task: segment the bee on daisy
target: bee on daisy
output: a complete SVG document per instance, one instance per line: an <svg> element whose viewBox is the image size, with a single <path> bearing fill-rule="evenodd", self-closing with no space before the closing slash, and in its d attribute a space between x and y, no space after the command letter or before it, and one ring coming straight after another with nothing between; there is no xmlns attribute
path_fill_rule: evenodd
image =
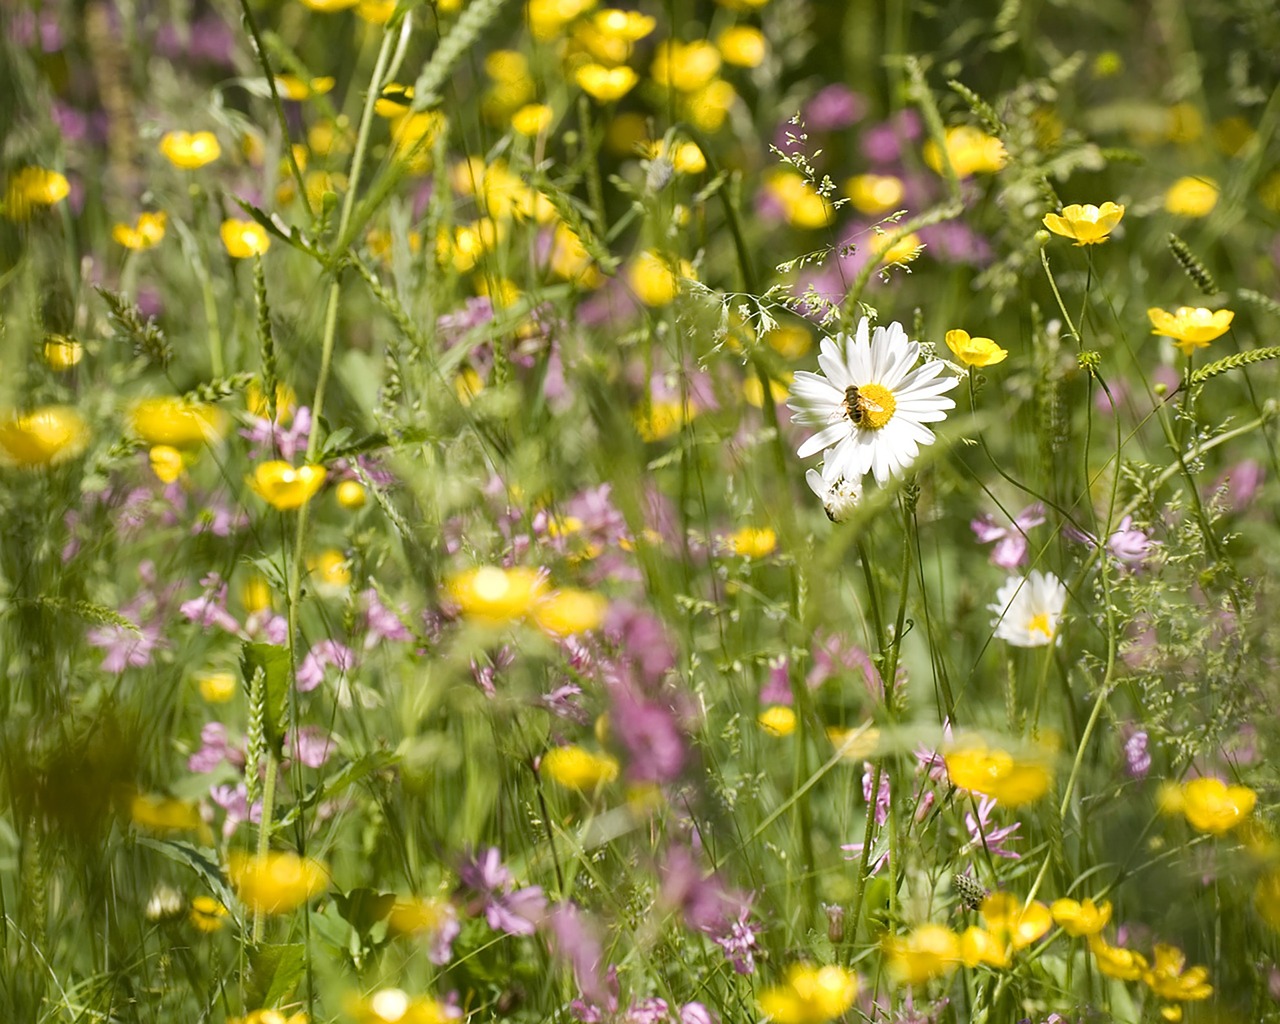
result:
<svg viewBox="0 0 1280 1024"><path fill-rule="evenodd" d="M834 521L846 517L861 491L861 480L870 472L881 486L906 472L918 456L921 447L934 443L935 435L925 424L941 421L956 403L944 395L959 383L959 378L944 374L945 364L936 358L920 362L921 346L909 339L903 326L895 322L873 328L864 316L852 337L842 334L823 339L818 361L821 372L796 371L788 402L796 423L817 430L801 444L797 454L803 458L825 451L822 470L810 470L806 478Z"/></svg>

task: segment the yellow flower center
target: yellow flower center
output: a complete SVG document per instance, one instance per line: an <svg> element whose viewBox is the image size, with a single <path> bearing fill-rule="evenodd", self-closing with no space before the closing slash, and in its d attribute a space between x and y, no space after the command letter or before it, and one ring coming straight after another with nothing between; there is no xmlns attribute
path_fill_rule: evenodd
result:
<svg viewBox="0 0 1280 1024"><path fill-rule="evenodd" d="M1049 614L1043 612L1034 616L1028 626L1028 631L1032 633L1039 633L1048 638L1052 638L1053 634L1053 628Z"/></svg>
<svg viewBox="0 0 1280 1024"><path fill-rule="evenodd" d="M863 413L860 426L871 429L881 429L892 419L896 409L896 399L889 389L879 384L868 384L859 387L859 400Z"/></svg>

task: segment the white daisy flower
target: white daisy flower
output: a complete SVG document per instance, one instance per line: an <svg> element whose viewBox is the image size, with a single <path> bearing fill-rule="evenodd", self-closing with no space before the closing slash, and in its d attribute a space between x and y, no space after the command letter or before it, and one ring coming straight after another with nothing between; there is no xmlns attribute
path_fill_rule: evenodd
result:
<svg viewBox="0 0 1280 1024"><path fill-rule="evenodd" d="M841 523L848 519L862 499L862 478L849 479L839 475L833 479L828 478L829 469L825 463L820 470L811 468L806 473L806 481L812 491L822 502L827 516L832 522Z"/></svg>
<svg viewBox="0 0 1280 1024"><path fill-rule="evenodd" d="M995 629L995 636L1019 647L1035 647L1049 645L1056 638L1067 597L1066 587L1054 574L1032 570L1026 578L1011 575L998 591L995 602L987 607L997 614L992 624Z"/></svg>
<svg viewBox="0 0 1280 1024"><path fill-rule="evenodd" d="M918 456L920 446L931 444L936 436L923 424L943 420L955 403L942 395L959 384L958 378L942 375L945 363L934 358L913 369L920 353L920 345L909 340L903 327L895 322L871 330L866 317L860 320L854 338L842 334L823 339L818 360L822 373L797 371L788 402L798 424L821 428L798 448L801 459L827 449L823 474L825 480L860 480L870 471L881 485L905 471Z"/></svg>

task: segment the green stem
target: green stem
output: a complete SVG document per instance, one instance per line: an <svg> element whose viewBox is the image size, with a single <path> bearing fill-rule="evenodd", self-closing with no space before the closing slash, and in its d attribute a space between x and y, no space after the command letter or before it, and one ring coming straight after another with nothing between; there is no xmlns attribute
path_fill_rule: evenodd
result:
<svg viewBox="0 0 1280 1024"><path fill-rule="evenodd" d="M259 863L265 860L270 847L270 838L278 763L274 751L268 751L262 803L262 812L259 826L257 846L257 856ZM255 946L261 942L264 914L260 907L255 909L252 938ZM256 766L251 766L251 770L256 770Z"/></svg>

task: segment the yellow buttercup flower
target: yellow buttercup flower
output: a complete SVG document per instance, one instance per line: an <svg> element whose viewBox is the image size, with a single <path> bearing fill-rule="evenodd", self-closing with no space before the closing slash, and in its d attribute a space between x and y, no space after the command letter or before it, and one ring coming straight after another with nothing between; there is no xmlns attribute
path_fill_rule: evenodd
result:
<svg viewBox="0 0 1280 1024"><path fill-rule="evenodd" d="M257 465L252 476L248 480L250 486L262 499L278 510L290 510L299 508L317 493L325 481L328 472L323 466L310 464L295 468L287 462L279 460L271 460Z"/></svg>
<svg viewBox="0 0 1280 1024"><path fill-rule="evenodd" d="M919 985L950 972L961 962L961 942L958 936L947 927L937 924L925 924L915 928L905 936L890 937L884 940L883 947L889 972L899 984Z"/></svg>
<svg viewBox="0 0 1280 1024"><path fill-rule="evenodd" d="M446 902L440 900L427 898L398 901L394 904L387 918L389 930L393 935L410 935L438 929L450 920Z"/></svg>
<svg viewBox="0 0 1280 1024"><path fill-rule="evenodd" d="M156 445L149 450L149 463L157 478L167 484L173 483L181 477L185 470L183 455L177 448L169 445Z"/></svg>
<svg viewBox="0 0 1280 1024"><path fill-rule="evenodd" d="M10 177L5 192L4 214L11 220L24 220L30 217L35 208L55 205L69 194L70 186L66 177L61 173L40 167L24 167Z"/></svg>
<svg viewBox="0 0 1280 1024"><path fill-rule="evenodd" d="M512 116L511 124L514 131L527 137L535 137L546 131L550 126L554 118L554 110L546 104L528 104L518 109Z"/></svg>
<svg viewBox="0 0 1280 1024"><path fill-rule="evenodd" d="M630 42L636 42L652 33L656 25L656 19L637 11L610 8L596 12L591 21L596 30L604 35Z"/></svg>
<svg viewBox="0 0 1280 1024"><path fill-rule="evenodd" d="M801 174L790 170L779 170L772 173L766 178L765 187L781 206L788 223L797 227L811 229L826 227L835 221L835 211L831 203L814 189Z"/></svg>
<svg viewBox="0 0 1280 1024"><path fill-rule="evenodd" d="M59 202L69 194L70 186L66 177L58 172L38 167L24 167L10 177L5 192L5 215L12 220L26 220L36 207L51 206Z"/></svg>
<svg viewBox="0 0 1280 1024"><path fill-rule="evenodd" d="M672 436L680 430L683 425L694 417L696 410L690 403L674 399L651 401L648 405L635 411L634 420L637 432L643 441L650 442L661 441Z"/></svg>
<svg viewBox="0 0 1280 1024"><path fill-rule="evenodd" d="M899 208L905 195L905 186L901 179L893 176L870 174L862 174L849 179L846 185L846 191L854 207L861 212L870 216L877 216Z"/></svg>
<svg viewBox="0 0 1280 1024"><path fill-rule="evenodd" d="M963 365L973 367L985 367L996 364L1006 359L1009 353L991 339L982 337L972 337L963 329L955 329L947 332L945 339L947 346Z"/></svg>
<svg viewBox="0 0 1280 1024"><path fill-rule="evenodd" d="M922 253L925 247L919 235L914 232L910 232L889 245L890 233L874 234L869 243L870 250L879 257L880 263L886 266L897 264L902 265L912 262Z"/></svg>
<svg viewBox="0 0 1280 1024"><path fill-rule="evenodd" d="M358 480L344 480L336 488L335 496L338 503L341 507L350 511L354 511L364 507L367 502L367 493L364 487Z"/></svg>
<svg viewBox="0 0 1280 1024"><path fill-rule="evenodd" d="M224 905L211 897L202 895L192 898L189 909L189 921L198 931L208 934L214 933L222 928L229 913Z"/></svg>
<svg viewBox="0 0 1280 1024"><path fill-rule="evenodd" d="M54 465L75 457L84 451L89 439L88 425L74 408L66 406L46 406L27 413L9 417L0 422L0 463L23 468L34 468Z"/></svg>
<svg viewBox="0 0 1280 1024"><path fill-rule="evenodd" d="M797 717L795 712L791 707L784 705L773 705L759 712L757 721L761 728L770 735L781 738L791 735L797 727Z"/></svg>
<svg viewBox="0 0 1280 1024"><path fill-rule="evenodd" d="M376 25L384 25L389 22L395 10L397 0L359 0L356 10L357 16L368 23Z"/></svg>
<svg viewBox="0 0 1280 1024"><path fill-rule="evenodd" d="M997 892L989 895L982 902L980 911L990 930L995 934L1008 936L1014 950L1021 950L1045 935L1052 926L1053 921L1049 908L1039 901L1034 901L1028 905L1011 893Z"/></svg>
<svg viewBox="0 0 1280 1024"><path fill-rule="evenodd" d="M1047 792L1051 781L1049 769L1040 756L1018 757L1004 750L990 748L980 739L972 738L960 741L944 753L944 759L950 780L956 787L996 799L999 804L1010 807L1038 800Z"/></svg>
<svg viewBox="0 0 1280 1024"><path fill-rule="evenodd" d="M991 932L976 926L971 926L960 935L960 958L966 966L972 968L982 964L998 968L1007 968L1011 962L1009 944Z"/></svg>
<svg viewBox="0 0 1280 1024"><path fill-rule="evenodd" d="M645 305L654 308L666 306L674 300L681 290L681 278L696 278L693 266L683 259L675 269L659 255L651 251L644 251L633 260L626 272L627 281L638 299Z"/></svg>
<svg viewBox="0 0 1280 1024"><path fill-rule="evenodd" d="M334 13L355 6L358 0L300 0L303 4L312 10L322 13Z"/></svg>
<svg viewBox="0 0 1280 1024"><path fill-rule="evenodd" d="M596 754L576 744L552 748L542 758L539 770L541 774L562 787L582 791L592 791L603 785L616 779L619 771L619 763L610 755Z"/></svg>
<svg viewBox="0 0 1280 1024"><path fill-rule="evenodd" d="M766 557L777 548L777 536L775 531L768 527L752 527L748 526L739 529L727 538L729 549L737 556L757 559Z"/></svg>
<svg viewBox="0 0 1280 1024"><path fill-rule="evenodd" d="M328 876L325 866L314 859L301 857L295 853L271 851L260 857L237 851L229 855L227 873L239 900L254 911L269 914L287 913L308 902L327 888Z"/></svg>
<svg viewBox="0 0 1280 1024"><path fill-rule="evenodd" d="M588 63L575 70L574 78L579 87L594 99L601 102L613 102L627 94L638 83L638 76L634 70L626 66L608 68L598 63Z"/></svg>
<svg viewBox="0 0 1280 1024"><path fill-rule="evenodd" d="M1222 835L1243 822L1251 814L1257 798L1256 792L1245 786L1233 785L1229 786L1222 780L1210 777L1203 777L1189 781L1182 786L1182 813L1194 829L1215 835Z"/></svg>
<svg viewBox="0 0 1280 1024"><path fill-rule="evenodd" d="M164 134L158 147L160 151L175 167L188 170L198 169L218 159L222 153L216 136L211 131L201 131L193 133L182 131L174 131Z"/></svg>
<svg viewBox="0 0 1280 1024"><path fill-rule="evenodd" d="M1111 903L1107 900L1097 905L1091 897L1081 901L1066 898L1055 900L1050 906L1050 911L1055 922L1072 937L1089 936L1100 933L1111 919L1112 909Z"/></svg>
<svg viewBox="0 0 1280 1024"><path fill-rule="evenodd" d="M278 91L283 98L295 102L307 99L314 95L323 95L331 91L335 83L335 79L331 76L316 77L308 81L293 75L282 75L276 77L275 82Z"/></svg>
<svg viewBox="0 0 1280 1024"><path fill-rule="evenodd" d="M1099 971L1106 976L1128 981L1135 981L1142 977L1148 966L1146 958L1139 953L1122 947L1110 946L1099 934L1089 937L1088 943Z"/></svg>
<svg viewBox="0 0 1280 1024"><path fill-rule="evenodd" d="M134 433L150 446L163 445L184 449L216 441L226 431L227 419L220 409L208 403L190 403L177 396L159 396L140 400L134 404L129 415L130 424Z"/></svg>
<svg viewBox="0 0 1280 1024"><path fill-rule="evenodd" d="M247 613L251 614L270 609L273 604L273 599L270 584L264 576L254 573L245 579L240 588L239 594L241 603Z"/></svg>
<svg viewBox="0 0 1280 1024"><path fill-rule="evenodd" d="M135 251L142 251L156 246L165 236L167 220L167 214L162 211L141 213L133 226L122 223L115 224L112 229L112 239L125 248Z"/></svg>
<svg viewBox="0 0 1280 1024"><path fill-rule="evenodd" d="M84 347L76 339L60 334L47 334L45 338L42 353L45 361L51 369L61 372L71 369L80 363L84 354Z"/></svg>
<svg viewBox="0 0 1280 1024"><path fill-rule="evenodd" d="M824 1024L842 1015L849 1010L857 996L859 985L855 973L835 965L820 967L800 962L789 967L784 984L766 989L759 997L760 1008L767 1017L779 1024Z"/></svg>
<svg viewBox="0 0 1280 1024"><path fill-rule="evenodd" d="M220 228L220 236L226 250L233 258L242 259L261 255L268 251L271 244L271 239L265 228L254 220L233 219L224 220Z"/></svg>
<svg viewBox="0 0 1280 1024"><path fill-rule="evenodd" d="M1213 311L1200 307L1179 307L1173 314L1159 308L1149 308L1148 315L1153 327L1152 335L1171 337L1184 355L1189 356L1198 348L1206 347L1229 329L1234 317L1234 312L1226 309Z"/></svg>
<svg viewBox="0 0 1280 1024"><path fill-rule="evenodd" d="M1044 225L1055 234L1074 239L1076 246L1080 246L1105 242L1112 231L1124 216L1125 206L1106 201L1101 206L1073 204L1064 207L1060 214L1049 213L1043 219Z"/></svg>
<svg viewBox="0 0 1280 1024"><path fill-rule="evenodd" d="M199 813L199 805L195 802L153 795L136 794L130 802L130 816L134 824L157 833L201 830L205 824Z"/></svg>
<svg viewBox="0 0 1280 1024"><path fill-rule="evenodd" d="M537 603L533 610L533 619L537 626L552 636L561 637L577 635L597 629L603 624L608 608L608 601L601 595L587 591L566 588L553 593Z"/></svg>
<svg viewBox="0 0 1280 1024"><path fill-rule="evenodd" d="M689 121L693 126L701 131L709 133L718 131L723 125L737 97L737 93L730 82L717 78L695 92L680 95L676 105L678 113Z"/></svg>
<svg viewBox="0 0 1280 1024"><path fill-rule="evenodd" d="M536 570L520 567L506 569L494 566L485 566L466 571L451 578L446 585L448 595L466 617L491 624L500 624L525 618L545 595L547 586L544 576Z"/></svg>
<svg viewBox="0 0 1280 1024"><path fill-rule="evenodd" d="M354 997L348 1000L346 1009L357 1024L448 1024L455 1019L457 1014L431 997L413 996L397 988L383 988L366 997Z"/></svg>
<svg viewBox="0 0 1280 1024"><path fill-rule="evenodd" d="M943 173L943 150L957 177L963 179L977 173L994 174L1007 164L1008 155L1003 144L998 138L991 136L972 126L963 125L947 129L944 136L944 144L941 149L933 139L925 143L923 155L926 163L937 173Z"/></svg>
<svg viewBox="0 0 1280 1024"><path fill-rule="evenodd" d="M238 685L237 678L232 672L207 672L197 677L197 685L202 698L208 703L215 704L228 703L234 698Z"/></svg>
<svg viewBox="0 0 1280 1024"><path fill-rule="evenodd" d="M554 38L570 23L595 6L597 0L528 0L526 14L530 29L536 39L546 41Z"/></svg>
<svg viewBox="0 0 1280 1024"><path fill-rule="evenodd" d="M1158 943L1154 948L1154 963L1142 976L1142 980L1160 999L1172 1002L1201 1001L1213 994L1213 987L1207 983L1208 969L1202 965L1185 969L1185 954L1176 947Z"/></svg>
<svg viewBox="0 0 1280 1024"><path fill-rule="evenodd" d="M744 68L754 68L762 65L767 53L766 39L760 30L752 26L740 25L728 27L717 36L716 44L725 63Z"/></svg>
<svg viewBox="0 0 1280 1024"><path fill-rule="evenodd" d="M764 335L764 339L782 358L793 360L805 356L812 349L813 337L807 328L797 325L779 325Z"/></svg>
<svg viewBox="0 0 1280 1024"><path fill-rule="evenodd" d="M878 748L881 737L881 731L868 725L855 728L843 728L836 726L828 726L825 731L828 738L843 759L849 761L861 762L872 756Z"/></svg>
<svg viewBox="0 0 1280 1024"><path fill-rule="evenodd" d="M1220 191L1216 181L1210 178L1186 176L1177 180L1165 193L1164 204L1166 211L1177 216L1200 218L1207 216L1216 206Z"/></svg>
<svg viewBox="0 0 1280 1024"><path fill-rule="evenodd" d="M659 85L686 93L696 93L714 80L719 72L722 58L715 46L704 40L697 40L687 43L670 40L658 46L651 69L651 78Z"/></svg>

